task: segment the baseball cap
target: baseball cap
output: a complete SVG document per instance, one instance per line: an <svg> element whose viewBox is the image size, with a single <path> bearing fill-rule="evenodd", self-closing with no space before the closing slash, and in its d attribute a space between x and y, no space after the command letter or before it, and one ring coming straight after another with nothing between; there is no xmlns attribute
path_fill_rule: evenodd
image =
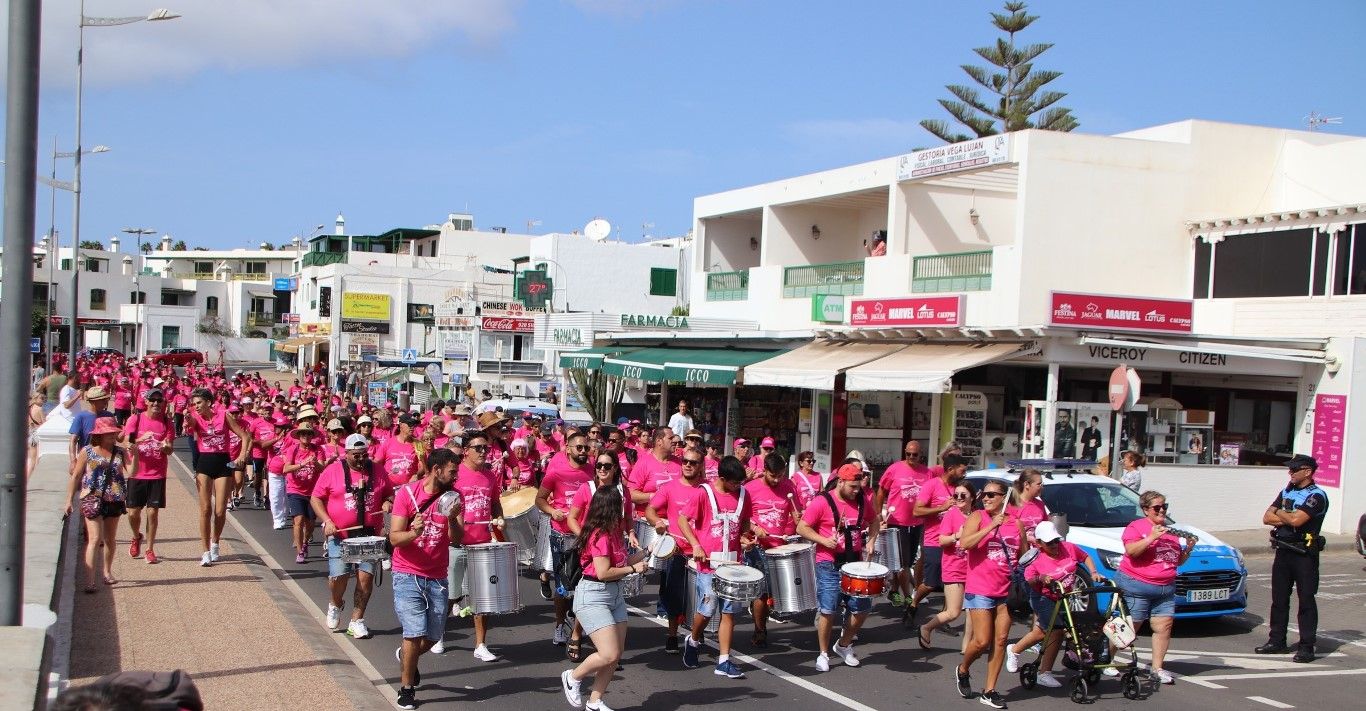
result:
<svg viewBox="0 0 1366 711"><path fill-rule="evenodd" d="M774 448L776 445L775 440L771 437L766 437L762 439L760 446L762 448Z"/></svg>
<svg viewBox="0 0 1366 711"><path fill-rule="evenodd" d="M620 417L616 420L616 424L619 428L623 425L629 424L629 419L625 417Z"/></svg>
<svg viewBox="0 0 1366 711"><path fill-rule="evenodd" d="M734 440L733 445L734 447L747 446L751 443L747 438L738 438Z"/></svg>
<svg viewBox="0 0 1366 711"><path fill-rule="evenodd" d="M397 418L399 423L408 425L409 426L415 426L419 424L421 420L417 415L410 413L404 413Z"/></svg>
<svg viewBox="0 0 1366 711"><path fill-rule="evenodd" d="M836 475L838 480L843 481L860 481L863 476L863 468L856 464L850 463L841 466L837 471Z"/></svg>
<svg viewBox="0 0 1366 711"><path fill-rule="evenodd" d="M335 418L328 421L327 427L328 431L345 430L345 427L340 419Z"/></svg>
<svg viewBox="0 0 1366 711"><path fill-rule="evenodd" d="M357 426L367 424L373 424L373 420L367 415L362 415L357 421Z"/></svg>
<svg viewBox="0 0 1366 711"><path fill-rule="evenodd" d="M1287 468L1293 471L1303 468L1307 468L1317 470L1318 464L1316 460L1312 456L1300 454L1296 454L1286 461Z"/></svg>
<svg viewBox="0 0 1366 711"><path fill-rule="evenodd" d="M352 434L347 437L344 443L345 450L346 449L368 448L369 444L368 440L363 435L357 434Z"/></svg>
<svg viewBox="0 0 1366 711"><path fill-rule="evenodd" d="M1050 521L1042 521L1035 526L1034 532L1036 540L1045 543L1061 540L1062 538L1055 525Z"/></svg>

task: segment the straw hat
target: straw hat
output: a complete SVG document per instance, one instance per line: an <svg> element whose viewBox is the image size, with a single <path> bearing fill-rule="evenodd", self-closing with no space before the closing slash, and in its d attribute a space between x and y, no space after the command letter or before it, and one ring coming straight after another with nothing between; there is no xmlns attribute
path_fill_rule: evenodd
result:
<svg viewBox="0 0 1366 711"><path fill-rule="evenodd" d="M90 388L85 391L85 399L90 401L108 399L109 395L103 387L98 385Z"/></svg>
<svg viewBox="0 0 1366 711"><path fill-rule="evenodd" d="M487 429L496 425L509 422L510 418L503 413L497 412L484 412L479 415L477 419L479 429Z"/></svg>

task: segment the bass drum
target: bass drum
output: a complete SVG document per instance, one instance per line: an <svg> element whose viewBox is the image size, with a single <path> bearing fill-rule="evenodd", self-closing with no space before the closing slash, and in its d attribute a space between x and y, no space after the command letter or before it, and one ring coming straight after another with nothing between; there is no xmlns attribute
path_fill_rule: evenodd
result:
<svg viewBox="0 0 1366 711"><path fill-rule="evenodd" d="M793 614L814 610L818 607L817 585L814 543L792 543L765 550L770 578L770 590L773 597L773 611L780 614Z"/></svg>

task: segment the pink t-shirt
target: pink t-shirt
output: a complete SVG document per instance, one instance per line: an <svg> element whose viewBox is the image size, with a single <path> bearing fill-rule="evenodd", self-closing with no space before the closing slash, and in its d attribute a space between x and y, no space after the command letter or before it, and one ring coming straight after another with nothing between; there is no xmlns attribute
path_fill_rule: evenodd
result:
<svg viewBox="0 0 1366 711"><path fill-rule="evenodd" d="M593 479L593 473L587 462L581 467L574 467L567 457L552 459L542 480L541 487L550 492L549 502L553 507L567 513L577 502L577 493L581 485ZM552 530L565 534L571 533L565 521L551 520Z"/></svg>
<svg viewBox="0 0 1366 711"><path fill-rule="evenodd" d="M577 521L581 526L586 522L590 503L593 496L596 492L596 484L591 480L580 485L575 491L572 499L574 503L570 510L578 509ZM635 512L634 505L630 497L623 492L623 517L625 521L630 521L634 518Z"/></svg>
<svg viewBox="0 0 1366 711"><path fill-rule="evenodd" d="M780 536L795 534L797 514L796 505L796 491L790 479L781 480L775 487L769 485L765 478L761 477L748 481L744 485L751 503L753 524L763 529L768 535L759 538L762 548L772 548L786 543Z"/></svg>
<svg viewBox="0 0 1366 711"><path fill-rule="evenodd" d="M313 445L305 447L301 443L285 455L285 465L300 464L300 468L286 474L286 493L310 496L321 472L322 460L325 456L320 446Z"/></svg>
<svg viewBox="0 0 1366 711"><path fill-rule="evenodd" d="M1139 581L1153 585L1164 586L1174 583L1181 554L1180 539L1169 533L1161 536L1142 553L1137 556L1123 555L1119 571ZM1122 535L1122 541L1125 545L1143 539L1149 535L1154 527L1152 522L1145 518L1141 518L1130 523L1125 529Z"/></svg>
<svg viewBox="0 0 1366 711"><path fill-rule="evenodd" d="M460 510L461 501L459 492L451 491L440 494L430 494L424 490L424 479L405 485L395 492L392 516L407 518L410 523L418 509L432 498L442 497L424 510L425 525L420 535L408 545L395 547L392 554L392 570L397 573L404 573L427 578L446 579L451 540L449 522Z"/></svg>
<svg viewBox="0 0 1366 711"><path fill-rule="evenodd" d="M372 441L379 444L383 444L394 436L391 430L377 427L372 428L371 437Z"/></svg>
<svg viewBox="0 0 1366 711"><path fill-rule="evenodd" d="M1019 558L1020 532L1015 518L1008 510L1002 525L991 532L967 552L968 571L965 583L965 593L1001 597L1007 595L1012 568ZM990 519L985 512L979 512L981 520L980 526L990 526Z"/></svg>
<svg viewBox="0 0 1366 711"><path fill-rule="evenodd" d="M824 488L828 475L813 471L809 474L803 474L800 470L793 473L791 480L793 482L797 497L799 507L805 509L810 503Z"/></svg>
<svg viewBox="0 0 1366 711"><path fill-rule="evenodd" d="M337 461L326 468L318 478L310 495L324 501L328 515L338 529L343 529L358 525L366 525L379 532L383 525L382 503L393 493L389 482L379 471L378 467L370 467L373 473L368 474L364 468L350 470L351 492L346 490L345 462ZM366 494L365 521L361 520L359 505L362 491L368 483L371 488ZM343 537L360 534L352 532L337 534Z"/></svg>
<svg viewBox="0 0 1366 711"><path fill-rule="evenodd" d="M966 551L962 549L954 542L941 546L942 555L941 560L941 581L945 583L964 583L967 575L967 562ZM950 535L959 531L966 520L966 515L955 506L943 513L938 526L936 537ZM928 542L934 539L927 539Z"/></svg>
<svg viewBox="0 0 1366 711"><path fill-rule="evenodd" d="M552 436L549 440L539 437L528 443L533 446L538 456L542 458L556 454L561 450L562 444Z"/></svg>
<svg viewBox="0 0 1366 711"><path fill-rule="evenodd" d="M654 509L657 515L667 520L669 533L676 539L678 549L682 555L690 556L692 551L691 544L683 535L677 521L680 512L690 512L695 510L696 499L704 496L700 487L687 484L682 478L669 482L659 489L650 499L649 507Z"/></svg>
<svg viewBox="0 0 1366 711"><path fill-rule="evenodd" d="M138 413L130 417L123 430L126 436L133 437L137 433L135 442L138 452L137 471L133 479L157 480L166 478L168 461L162 446L173 439L173 431L169 419L157 420L143 413Z"/></svg>
<svg viewBox="0 0 1366 711"><path fill-rule="evenodd" d="M266 457L265 449L262 445L266 442L275 438L275 428L269 419L263 417L254 419L250 425L253 441L250 456L255 459L262 459Z"/></svg>
<svg viewBox="0 0 1366 711"><path fill-rule="evenodd" d="M1086 553L1070 542L1062 541L1060 555L1056 558L1050 556L1044 548L1039 548L1039 554L1025 567L1024 577L1035 589L1041 591L1048 599L1059 599L1052 585L1044 585L1036 579L1043 575L1054 581L1063 581L1070 591L1073 575L1077 570L1079 565L1088 558Z"/></svg>
<svg viewBox="0 0 1366 711"><path fill-rule="evenodd" d="M393 486L399 486L408 482L418 473L417 454L413 442L404 442L398 438L394 437L381 444L376 451L375 461Z"/></svg>
<svg viewBox="0 0 1366 711"><path fill-rule="evenodd" d="M930 479L929 468L922 465L910 466L904 461L897 461L890 465L882 475L879 481L879 487L887 491L886 503L888 524L895 526L921 526L924 522L923 518L914 515L915 501L924 483Z"/></svg>
<svg viewBox="0 0 1366 711"><path fill-rule="evenodd" d="M739 562L743 554L740 543L741 534L747 527L752 514L752 502L742 487L736 494L726 493L719 484L703 484L699 489L702 495L694 498L692 509L682 513L687 517L702 548L708 555L708 559L699 565L699 570L703 573L715 572L710 562L712 556L728 556L728 560ZM716 506L713 510L713 497Z"/></svg>
<svg viewBox="0 0 1366 711"><path fill-rule="evenodd" d="M493 504L498 498L501 491L501 485L497 477L487 470L478 471L471 469L462 463L459 467L457 477L452 488L459 493L464 505L464 534L462 545L467 546L492 542L493 538L489 522L494 518Z"/></svg>
<svg viewBox="0 0 1366 711"><path fill-rule="evenodd" d="M128 410L132 408L133 395L132 391L125 387L120 387L114 391L112 402L114 410Z"/></svg>
<svg viewBox="0 0 1366 711"><path fill-rule="evenodd" d="M817 495L802 514L802 520L814 529L820 537L833 537L836 541L836 547L831 549L819 544L816 545L815 557L817 562L834 562L836 554L845 552L844 535L836 530L836 519L825 496ZM858 504L844 500L837 492L830 492L830 498L835 503L841 525L850 528L856 527L860 519ZM862 503L862 523L865 528L872 522L875 515L873 497L861 493ZM864 536L857 532L851 532L851 540L857 553L862 554L864 547Z"/></svg>
<svg viewBox="0 0 1366 711"><path fill-rule="evenodd" d="M529 456L524 458L519 458L514 455L509 456L506 471L506 477L509 483L514 480L522 487L532 486L534 482L534 473L535 460Z"/></svg>
<svg viewBox="0 0 1366 711"><path fill-rule="evenodd" d="M682 473L681 464L671 459L661 462L651 451L646 451L639 456L628 478L628 482L632 490L648 493L657 492L665 484L681 477Z"/></svg>
<svg viewBox="0 0 1366 711"><path fill-rule="evenodd" d="M228 452L228 442L226 434L228 429L226 422L228 416L225 410L216 406L211 416L206 420L200 417L197 412L190 411L184 423L186 433L195 436L195 445L201 454L224 454Z"/></svg>
<svg viewBox="0 0 1366 711"><path fill-rule="evenodd" d="M704 457L704 482L710 483L716 480L719 475L719 466L720 460L709 457Z"/></svg>
<svg viewBox="0 0 1366 711"><path fill-rule="evenodd" d="M1036 497L1020 506L1010 506L1009 511L1020 520L1024 528L1028 542L1032 545L1035 540L1034 529L1037 524L1048 519L1046 507L1041 499Z"/></svg>
<svg viewBox="0 0 1366 711"><path fill-rule="evenodd" d="M751 456L745 465L749 471L751 476L761 476L764 469L764 456L760 454L756 454Z"/></svg>
<svg viewBox="0 0 1366 711"><path fill-rule="evenodd" d="M915 500L918 505L929 507L938 507L951 500L954 487L944 482L942 478L936 477L923 483L920 488ZM940 522L942 514L923 517L923 535L927 538L940 535Z"/></svg>
<svg viewBox="0 0 1366 711"><path fill-rule="evenodd" d="M590 535L586 544L580 554L580 559L586 579L597 580L596 569L593 562L594 558L600 556L608 558L610 567L625 567L628 559L624 532L620 531L609 533L602 531L597 531Z"/></svg>

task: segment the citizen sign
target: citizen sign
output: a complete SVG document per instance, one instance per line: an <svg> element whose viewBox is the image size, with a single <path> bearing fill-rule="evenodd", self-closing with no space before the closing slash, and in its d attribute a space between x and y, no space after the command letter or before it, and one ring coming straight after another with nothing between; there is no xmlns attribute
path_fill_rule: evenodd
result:
<svg viewBox="0 0 1366 711"><path fill-rule="evenodd" d="M481 321L481 330L490 331L524 333L534 333L534 319L506 317L483 317Z"/></svg>

